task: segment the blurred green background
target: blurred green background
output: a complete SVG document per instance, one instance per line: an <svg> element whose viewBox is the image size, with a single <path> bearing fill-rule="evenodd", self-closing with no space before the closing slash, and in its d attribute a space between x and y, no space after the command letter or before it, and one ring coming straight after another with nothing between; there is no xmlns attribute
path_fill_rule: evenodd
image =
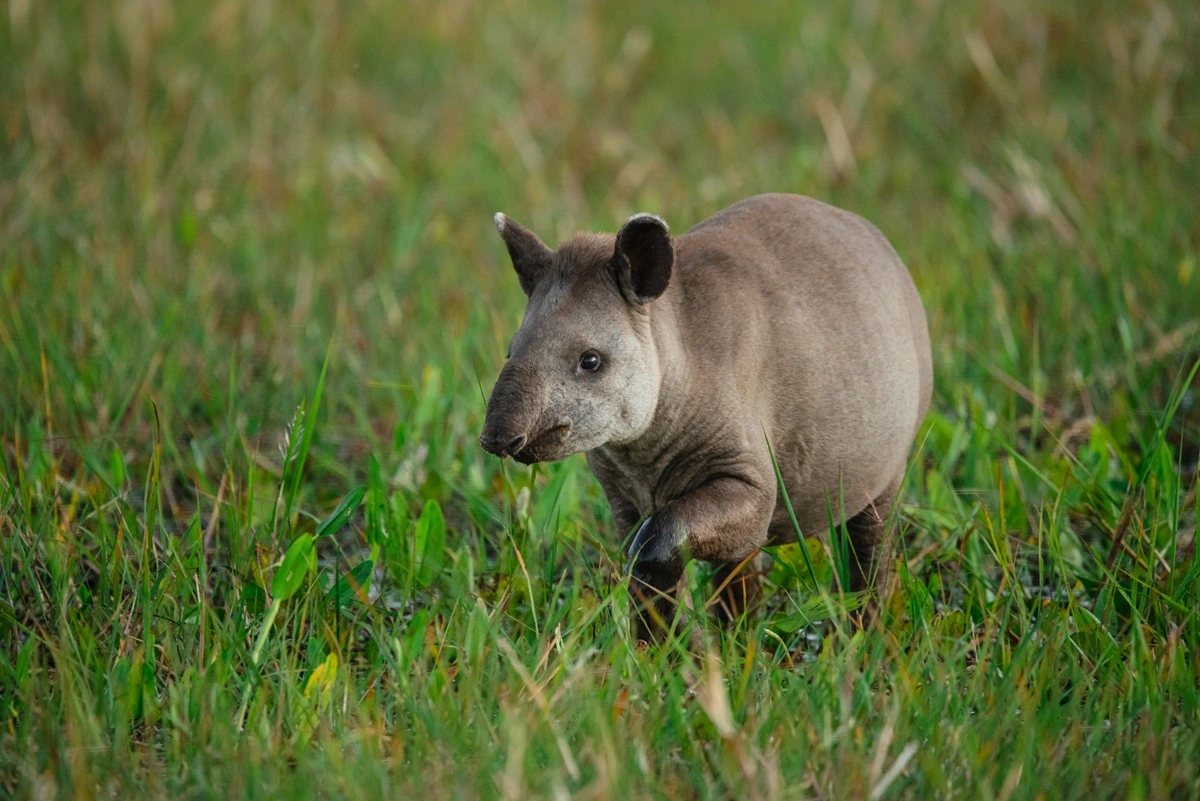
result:
<svg viewBox="0 0 1200 801"><path fill-rule="evenodd" d="M1192 378L1200 316L1200 5L1190 1L693 3L563 2L7 1L0 11L0 637L0 794L130 793L347 795L415 788L434 796L911 797L1149 797L1200 792L1188 766L1197 749L1195 506L1200 403ZM770 191L805 193L859 213L883 229L912 271L929 313L936 377L934 408L914 462L901 526L909 559L883 634L832 623L839 645L793 682L797 642L764 629L820 592L777 593L759 624L713 647L732 687L733 734L720 702L718 662L635 652L621 623L620 544L582 456L532 472L502 466L476 445L486 397L524 302L490 218L499 209L554 243L579 230L615 230L631 212L656 212L678 232L745 196ZM367 504L343 534L345 564L325 561L272 627L261 620L283 552L362 482ZM375 565L371 597L327 587L365 552ZM1041 702L1066 685L1092 688L1063 707Z"/></svg>
<svg viewBox="0 0 1200 801"><path fill-rule="evenodd" d="M182 426L226 410L232 387L252 429L287 422L297 388L311 382L336 327L335 384L353 392L333 400L334 412L388 434L412 412L411 387L431 364L463 402L464 427L478 423L476 373L487 386L523 302L489 222L499 208L554 242L580 229L612 230L632 211L659 212L679 231L739 198L769 190L810 194L856 211L882 227L912 269L929 310L943 408L959 390L1003 372L1071 414L1156 403L1162 341L1195 320L1200 281L1197 259L1197 9L1188 3L767 3L694 7L632 3L95 3L16 3L3 16L2 285L5 296L0 408L7 427L49 407L63 436L117 435L149 409L129 401L153 395Z"/></svg>

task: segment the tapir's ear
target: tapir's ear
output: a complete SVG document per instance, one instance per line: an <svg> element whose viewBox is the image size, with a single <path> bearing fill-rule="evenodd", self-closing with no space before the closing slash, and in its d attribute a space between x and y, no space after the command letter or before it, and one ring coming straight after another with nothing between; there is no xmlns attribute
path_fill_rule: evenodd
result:
<svg viewBox="0 0 1200 801"><path fill-rule="evenodd" d="M539 277L551 263L553 254L551 250L532 232L520 224L508 218L502 213L495 213L494 223L506 246L523 291L527 296L531 295Z"/></svg>
<svg viewBox="0 0 1200 801"><path fill-rule="evenodd" d="M666 222L657 216L643 213L631 217L621 229L617 235L613 266L620 289L631 303L646 304L658 297L666 290L670 277L674 259L674 251Z"/></svg>

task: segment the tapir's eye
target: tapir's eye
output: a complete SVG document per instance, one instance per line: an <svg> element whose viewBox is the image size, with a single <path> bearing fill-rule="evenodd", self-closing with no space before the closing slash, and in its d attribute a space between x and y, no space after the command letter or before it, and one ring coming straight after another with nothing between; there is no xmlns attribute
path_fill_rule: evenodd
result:
<svg viewBox="0 0 1200 801"><path fill-rule="evenodd" d="M586 372L594 372L598 370L601 364L600 356L594 351L587 351L581 356L580 363L580 369Z"/></svg>

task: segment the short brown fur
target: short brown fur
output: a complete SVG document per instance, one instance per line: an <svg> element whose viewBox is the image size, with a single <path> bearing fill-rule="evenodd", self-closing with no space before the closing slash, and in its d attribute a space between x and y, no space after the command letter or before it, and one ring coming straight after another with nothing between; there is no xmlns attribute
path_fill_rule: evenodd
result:
<svg viewBox="0 0 1200 801"><path fill-rule="evenodd" d="M933 377L924 307L906 268L881 232L858 216L809 198L774 194L752 197L713 215L679 237L670 238L664 222L648 215L634 216L617 235L580 235L552 252L527 230L499 214L496 221L530 301L489 404L481 442L489 451L528 462L559 458L583 450L606 494L619 532L636 532L629 549L635 594L659 597L658 614L670 615L669 598L689 557L719 564L718 584L759 547L795 539L767 450L772 448L804 536L826 533L831 507L846 524L852 548L851 590L885 587L887 567L885 523L906 466L908 451L930 404ZM725 617L737 616L753 596L753 587L733 575L718 611Z"/></svg>

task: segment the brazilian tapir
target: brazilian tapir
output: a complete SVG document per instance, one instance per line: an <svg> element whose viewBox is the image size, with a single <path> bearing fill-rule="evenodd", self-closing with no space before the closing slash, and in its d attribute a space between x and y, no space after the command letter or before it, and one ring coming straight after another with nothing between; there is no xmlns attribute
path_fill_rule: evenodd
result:
<svg viewBox="0 0 1200 801"><path fill-rule="evenodd" d="M735 203L674 238L662 218L638 213L614 234L580 234L552 251L526 228L498 213L495 222L529 302L489 401L480 443L488 452L527 463L554 460L582 451L603 488L620 534L635 533L628 548L634 594L656 598L658 615L669 613L669 599L689 557L716 563L724 616L739 614L754 586L732 571L762 545L795 539L771 460L773 453L803 535L827 532L832 508L836 524L844 521L851 545L850 590L882 589L887 571L885 520L903 475L910 446L930 404L932 385L930 344L924 308L907 269L880 230L854 214L799 195L766 194Z"/></svg>

